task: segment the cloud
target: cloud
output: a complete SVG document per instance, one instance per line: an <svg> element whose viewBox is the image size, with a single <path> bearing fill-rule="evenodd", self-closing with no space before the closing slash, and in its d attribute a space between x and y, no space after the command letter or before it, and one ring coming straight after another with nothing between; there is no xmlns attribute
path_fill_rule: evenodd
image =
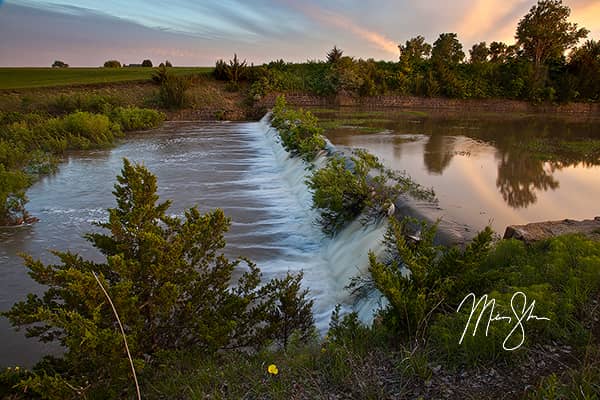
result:
<svg viewBox="0 0 600 400"><path fill-rule="evenodd" d="M366 28L356 23L351 19L336 12L326 10L316 6L303 3L296 5L296 8L311 18L325 25L332 25L340 29L347 29L358 37L370 43L379 49L391 54L398 55L398 44L384 35L375 31Z"/></svg>

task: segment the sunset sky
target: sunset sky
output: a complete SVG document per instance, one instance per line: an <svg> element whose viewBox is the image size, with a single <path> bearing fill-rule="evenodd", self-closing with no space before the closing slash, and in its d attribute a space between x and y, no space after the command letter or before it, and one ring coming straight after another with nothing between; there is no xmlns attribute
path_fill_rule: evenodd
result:
<svg viewBox="0 0 600 400"><path fill-rule="evenodd" d="M382 0L374 2L361 0L224 0L214 1L180 0L161 1L155 0L0 0L0 66L50 66L54 60L62 60L73 66L98 66L108 59L117 59L124 63L139 63L147 57L157 63L168 58L175 65L213 65L217 58L230 59L234 52L249 62L258 63L280 58L290 61L305 61L309 59L323 59L326 52L335 44L353 57L396 60L398 56L397 44L417 35L423 35L431 44L443 32L456 32L466 50L476 42L497 40L512 43L517 22L534 4L536 0L454 0L450 2L435 0ZM571 20L591 30L589 38L600 39L600 0L565 0L572 10Z"/></svg>

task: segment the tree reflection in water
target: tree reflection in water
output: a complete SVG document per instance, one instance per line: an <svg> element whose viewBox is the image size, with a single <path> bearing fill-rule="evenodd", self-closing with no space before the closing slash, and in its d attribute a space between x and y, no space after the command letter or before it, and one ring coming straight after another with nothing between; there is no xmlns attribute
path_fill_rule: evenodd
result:
<svg viewBox="0 0 600 400"><path fill-rule="evenodd" d="M496 185L506 203L513 208L524 208L535 203L537 199L536 191L556 190L559 186L559 182L552 175L556 168L549 163L535 158L523 151L514 150L501 153L496 182Z"/></svg>
<svg viewBox="0 0 600 400"><path fill-rule="evenodd" d="M454 155L454 150L455 138L450 136L443 135L443 134L436 133L431 135L430 135L428 140L424 147L424 153L423 155L424 163L429 173L441 175L443 172L449 165Z"/></svg>

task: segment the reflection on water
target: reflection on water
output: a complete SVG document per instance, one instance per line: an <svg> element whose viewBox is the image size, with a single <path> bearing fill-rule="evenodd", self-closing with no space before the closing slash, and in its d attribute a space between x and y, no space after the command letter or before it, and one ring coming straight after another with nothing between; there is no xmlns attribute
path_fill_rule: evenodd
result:
<svg viewBox="0 0 600 400"><path fill-rule="evenodd" d="M418 182L427 186L433 186L448 217L481 228L490 222L496 231L502 233L506 225L542 220L572 218L589 218L600 214L596 199L600 196L600 120L575 120L507 114L466 116L425 114L399 110L377 112L376 117L369 117L369 112L350 109L328 110L315 109L316 116L334 127L325 133L334 144L366 148L382 158L387 165L396 169L405 170ZM343 122L338 128L331 122L351 120L355 126L349 127ZM361 118L350 117L359 114Z"/></svg>
<svg viewBox="0 0 600 400"><path fill-rule="evenodd" d="M516 208L522 208L536 203L537 199L536 192L551 190L556 190L559 186L559 182L554 178L553 174L555 170L550 163L546 163L540 160L533 158L524 151L512 151L498 152L499 163L496 184L503 198L509 206Z"/></svg>

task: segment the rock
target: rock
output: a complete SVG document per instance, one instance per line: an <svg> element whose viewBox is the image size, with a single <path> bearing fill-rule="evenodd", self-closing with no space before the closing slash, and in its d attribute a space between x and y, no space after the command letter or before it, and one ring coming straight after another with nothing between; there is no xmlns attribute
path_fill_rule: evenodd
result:
<svg viewBox="0 0 600 400"><path fill-rule="evenodd" d="M583 234L591 239L600 241L600 217L596 217L592 220L584 220L580 221L567 219L559 221L552 221L533 223L522 225L512 225L507 227L504 235L504 239L514 238L529 243L554 237L566 234L578 233Z"/></svg>

